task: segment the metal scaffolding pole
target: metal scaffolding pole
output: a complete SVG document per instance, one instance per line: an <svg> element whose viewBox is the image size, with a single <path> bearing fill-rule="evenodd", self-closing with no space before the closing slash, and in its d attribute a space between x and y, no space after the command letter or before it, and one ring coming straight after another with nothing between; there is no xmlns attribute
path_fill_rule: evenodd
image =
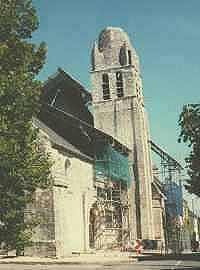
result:
<svg viewBox="0 0 200 270"><path fill-rule="evenodd" d="M160 157L161 180L163 186L164 192L167 198L166 205L166 213L164 229L165 229L165 243L167 251L169 247L176 253L180 252L182 244L181 241L181 234L179 220L180 211L179 206L177 202L178 198L177 197L177 188L180 187L180 174L183 168L179 162L172 157L165 151L152 141L149 141L151 148L151 150Z"/></svg>

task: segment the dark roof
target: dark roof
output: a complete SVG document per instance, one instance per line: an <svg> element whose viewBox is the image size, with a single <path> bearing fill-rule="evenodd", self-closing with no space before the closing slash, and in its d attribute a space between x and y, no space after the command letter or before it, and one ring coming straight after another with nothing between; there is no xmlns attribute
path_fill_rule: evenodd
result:
<svg viewBox="0 0 200 270"><path fill-rule="evenodd" d="M80 119L84 120L84 121L93 125L93 117L86 104L91 101L91 94L76 80L60 68L59 68L56 73L49 77L47 81L44 83L43 90L42 99L43 103L50 104L59 109L76 116Z"/></svg>
<svg viewBox="0 0 200 270"><path fill-rule="evenodd" d="M92 125L88 124L87 122L83 121L75 116L65 112L55 107L45 104L42 108L39 118L42 121L53 130L61 136L79 149L84 153L92 157L94 156L94 150L97 144L106 143L110 143L117 150L124 154L128 154L131 150L122 144L111 136L97 129Z"/></svg>
<svg viewBox="0 0 200 270"><path fill-rule="evenodd" d="M48 135L50 140L54 145L54 147L56 146L60 148L62 148L66 151L71 153L77 156L87 160L88 161L92 162L94 160L90 157L84 154L77 148L73 145L71 144L62 137L60 136L46 125L38 119L34 118L36 119L33 119L33 123L38 129L43 131Z"/></svg>
<svg viewBox="0 0 200 270"><path fill-rule="evenodd" d="M44 82L44 91L58 84L62 81L64 81L67 85L67 87L70 87L76 91L78 91L82 96L86 103L87 102L92 100L92 98L91 93L87 90L85 88L78 80L74 78L63 70L64 69L58 68L57 72L52 75L48 77L47 81Z"/></svg>

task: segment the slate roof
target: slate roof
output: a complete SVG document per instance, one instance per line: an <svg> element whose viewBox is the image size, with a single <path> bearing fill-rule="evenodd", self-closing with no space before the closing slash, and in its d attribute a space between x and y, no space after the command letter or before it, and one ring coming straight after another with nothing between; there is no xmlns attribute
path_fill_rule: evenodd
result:
<svg viewBox="0 0 200 270"><path fill-rule="evenodd" d="M60 136L50 128L41 121L40 120L35 118L33 121L34 126L45 132L49 137L50 141L55 145L62 148L68 152L82 158L87 160L88 161L93 162L93 159L90 157L84 154L76 147L67 141L62 137Z"/></svg>
<svg viewBox="0 0 200 270"><path fill-rule="evenodd" d="M59 68L56 73L49 77L48 79L44 84L43 88L42 99L43 103L54 105L55 107L64 111L72 114L82 120L93 125L93 117L91 113L87 107L86 104L92 100L91 94L81 85L79 81L75 80L75 79L60 68Z"/></svg>

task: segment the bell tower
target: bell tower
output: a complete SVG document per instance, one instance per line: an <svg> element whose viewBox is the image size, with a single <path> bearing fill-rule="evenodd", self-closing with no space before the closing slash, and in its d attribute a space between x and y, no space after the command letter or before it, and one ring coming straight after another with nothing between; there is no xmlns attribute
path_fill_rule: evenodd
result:
<svg viewBox="0 0 200 270"><path fill-rule="evenodd" d="M140 74L139 60L135 50L132 46L128 36L121 28L107 27L100 34L98 40L93 47L91 57L91 70L92 92L94 119L94 123L95 127L114 137L129 148L132 152L131 157L131 165L134 171L134 178L132 182L133 200L132 211L136 212L131 216L136 219L131 225L137 227L137 238L148 239L154 239L153 227L152 198L151 184L153 180L149 141L149 134L142 90L142 82Z"/></svg>

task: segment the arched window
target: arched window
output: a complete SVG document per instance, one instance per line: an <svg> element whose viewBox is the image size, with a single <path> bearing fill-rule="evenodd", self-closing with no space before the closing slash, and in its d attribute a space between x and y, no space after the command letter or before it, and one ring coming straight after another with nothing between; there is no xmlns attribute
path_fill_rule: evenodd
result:
<svg viewBox="0 0 200 270"><path fill-rule="evenodd" d="M66 159L65 162L65 176L67 176L69 167L70 167L71 163L69 159Z"/></svg>
<svg viewBox="0 0 200 270"><path fill-rule="evenodd" d="M103 99L106 100L110 99L110 95L109 82L109 78L108 74L104 73L102 76L102 81L103 95Z"/></svg>
<svg viewBox="0 0 200 270"><path fill-rule="evenodd" d="M117 93L117 97L119 97L119 98L124 96L123 85L123 79L122 74L121 72L117 72L116 75L116 83Z"/></svg>
<svg viewBox="0 0 200 270"><path fill-rule="evenodd" d="M119 57L119 62L121 66L127 65L127 59L126 48L127 47L123 46L120 48Z"/></svg>
<svg viewBox="0 0 200 270"><path fill-rule="evenodd" d="M132 65L132 61L131 52L132 51L128 50L128 61L129 65Z"/></svg>

